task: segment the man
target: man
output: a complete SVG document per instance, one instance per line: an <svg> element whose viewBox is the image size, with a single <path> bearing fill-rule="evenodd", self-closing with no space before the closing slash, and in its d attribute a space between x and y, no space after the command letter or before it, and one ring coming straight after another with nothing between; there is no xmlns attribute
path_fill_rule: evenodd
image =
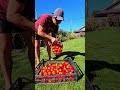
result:
<svg viewBox="0 0 120 90"><path fill-rule="evenodd" d="M41 15L39 19L35 22L35 28L36 32L35 43L35 52L37 63L38 65L40 61L40 39L43 38L47 46L47 49L49 60L51 60L51 43L53 44L58 43L60 42L56 39L56 35L58 31L59 24L63 21L64 17L64 13L62 9L61 8L57 8L54 12L53 14L45 14ZM51 33L52 33L52 36L48 35Z"/></svg>
<svg viewBox="0 0 120 90"><path fill-rule="evenodd" d="M34 45L32 43L32 38L31 31L34 31L34 22L32 22L32 18L34 18L34 0L0 0L0 63L3 73L3 74L5 81L5 90L7 90L11 87L12 83L12 78L11 80L12 74L12 64L13 66L11 53L12 49L11 34L14 25L18 27L17 28L22 35L25 40L27 45L28 45L29 51L28 49L28 54L29 60L31 64L33 72L33 77L34 75Z"/></svg>

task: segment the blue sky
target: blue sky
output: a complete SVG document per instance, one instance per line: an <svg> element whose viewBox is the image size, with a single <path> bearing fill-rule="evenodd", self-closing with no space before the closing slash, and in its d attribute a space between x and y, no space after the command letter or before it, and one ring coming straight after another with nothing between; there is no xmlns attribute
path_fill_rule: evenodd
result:
<svg viewBox="0 0 120 90"><path fill-rule="evenodd" d="M36 12L35 14L37 19L41 14L49 13L47 14L49 14L53 13L56 8L62 8L64 11L64 20L59 26L59 28L64 30L66 31L70 31L70 24L72 28L72 31L80 29L81 27L85 25L85 0L35 0L35 4Z"/></svg>
<svg viewBox="0 0 120 90"><path fill-rule="evenodd" d="M88 0L88 7L89 15L91 15L94 10L97 11L102 10L111 5L112 4L112 0Z"/></svg>

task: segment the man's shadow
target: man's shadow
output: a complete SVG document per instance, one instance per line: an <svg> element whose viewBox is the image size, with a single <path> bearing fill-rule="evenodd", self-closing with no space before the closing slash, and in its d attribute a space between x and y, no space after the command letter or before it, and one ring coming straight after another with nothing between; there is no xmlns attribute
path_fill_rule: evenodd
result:
<svg viewBox="0 0 120 90"><path fill-rule="evenodd" d="M57 55L52 59L58 59L60 57L65 55L74 57L75 56L80 55L85 56L85 53L76 52L72 51L65 51L67 52L63 52L59 55Z"/></svg>
<svg viewBox="0 0 120 90"><path fill-rule="evenodd" d="M86 67L86 72L88 72L100 70L106 68L119 72L120 72L120 64L111 64L107 62L103 61L91 60L87 60L85 61Z"/></svg>
<svg viewBox="0 0 120 90"><path fill-rule="evenodd" d="M90 81L93 81L95 79L93 78L97 76L96 75L94 71L96 71L101 70L105 68L110 69L117 72L120 72L120 64L111 64L102 60L101 61L95 60L86 60L85 62L85 66L86 70L85 71L86 75Z"/></svg>

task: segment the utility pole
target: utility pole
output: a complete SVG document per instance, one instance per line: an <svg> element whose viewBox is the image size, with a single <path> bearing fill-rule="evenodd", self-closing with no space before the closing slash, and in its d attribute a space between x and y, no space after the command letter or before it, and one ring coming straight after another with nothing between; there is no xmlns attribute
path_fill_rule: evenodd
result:
<svg viewBox="0 0 120 90"><path fill-rule="evenodd" d="M35 9L36 16L36 20L38 18L37 13L37 9Z"/></svg>
<svg viewBox="0 0 120 90"><path fill-rule="evenodd" d="M70 31L72 34L72 16L70 19Z"/></svg>
<svg viewBox="0 0 120 90"><path fill-rule="evenodd" d="M86 0L86 5L85 3L86 7L86 12L85 10L86 14L86 17L88 17L88 12L89 14L88 9L88 0Z"/></svg>

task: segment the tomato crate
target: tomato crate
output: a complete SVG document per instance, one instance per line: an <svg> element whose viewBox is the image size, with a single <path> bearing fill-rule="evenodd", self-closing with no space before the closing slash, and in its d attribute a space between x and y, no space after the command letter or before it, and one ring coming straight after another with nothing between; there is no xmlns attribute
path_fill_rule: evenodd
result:
<svg viewBox="0 0 120 90"><path fill-rule="evenodd" d="M42 60L42 62L36 66L35 71L35 82L38 83L57 83L66 82L77 81L84 75L82 71L80 69L78 65L74 62L72 61L74 60L69 59L65 59L63 60L53 60L45 61L47 60ZM49 71L45 71L48 73L47 74L43 73L43 75L41 74L43 69L44 72L45 66L48 70L50 68L46 66L52 65L56 67L57 68L59 68L61 63L62 64L64 65L60 67L65 69L65 71L61 73L60 70L61 72L60 68L57 74L57 70L56 73L52 71L50 72L54 73L52 74L53 75L49 74L48 75ZM68 66L66 70L65 65ZM51 67L50 70L52 70Z"/></svg>
<svg viewBox="0 0 120 90"><path fill-rule="evenodd" d="M24 77L18 77L18 78L13 84L9 90L34 90L35 86L35 82L34 81Z"/></svg>

